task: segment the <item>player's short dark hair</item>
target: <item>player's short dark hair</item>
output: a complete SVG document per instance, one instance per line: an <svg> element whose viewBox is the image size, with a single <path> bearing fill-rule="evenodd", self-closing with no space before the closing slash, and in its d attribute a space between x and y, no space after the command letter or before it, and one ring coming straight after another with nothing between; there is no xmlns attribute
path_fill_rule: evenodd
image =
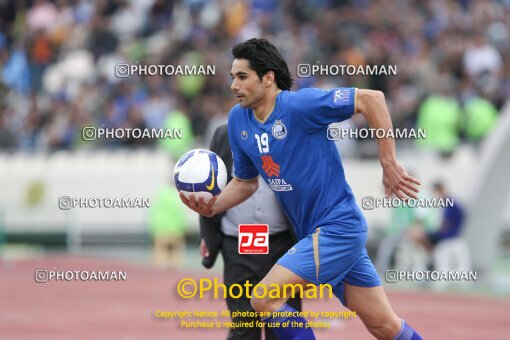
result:
<svg viewBox="0 0 510 340"><path fill-rule="evenodd" d="M252 38L233 47L232 54L236 59L244 59L248 60L250 68L254 70L260 79L269 71L273 71L275 74L275 80L278 87L283 90L291 90L293 83L293 79L290 73L286 62L276 47L266 39L262 39Z"/></svg>

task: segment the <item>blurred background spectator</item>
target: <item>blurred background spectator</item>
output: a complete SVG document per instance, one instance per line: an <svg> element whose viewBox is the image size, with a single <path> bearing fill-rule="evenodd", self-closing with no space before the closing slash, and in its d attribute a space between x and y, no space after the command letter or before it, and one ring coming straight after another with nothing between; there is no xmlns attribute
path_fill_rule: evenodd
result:
<svg viewBox="0 0 510 340"><path fill-rule="evenodd" d="M183 263L185 252L185 236L188 223L186 216L181 207L182 203L175 188L170 186L167 186L162 188L152 200L149 212L149 233L153 242L153 263L158 266L163 267L180 267Z"/></svg>
<svg viewBox="0 0 510 340"><path fill-rule="evenodd" d="M445 202L450 199L454 204L447 205L443 208L442 219L438 228L434 231L427 231L425 228L415 227L409 230L408 235L419 245L423 247L428 251L432 251L438 243L450 239L460 237L465 217L465 212L461 204L448 193L443 182L438 181L434 185L435 196Z"/></svg>
<svg viewBox="0 0 510 340"><path fill-rule="evenodd" d="M407 235L410 230L418 230L423 233L428 233L436 231L439 223L438 209L427 207L411 207L403 205L391 209L391 218L387 227L383 230L384 234L382 239L378 246L377 254L375 257L375 265L378 272L383 275L388 268L396 268L400 265L395 258L396 253L402 243L407 241ZM420 192L419 199L426 199L431 196L424 187Z"/></svg>
<svg viewBox="0 0 510 340"><path fill-rule="evenodd" d="M160 128L189 122L192 134L186 137L190 143L206 144L214 128L225 121L229 109L234 103L229 89L230 49L237 42L255 36L268 38L280 48L295 75L297 63L317 64L397 65L397 76L358 76L328 77L328 84L335 86L351 86L375 88L385 92L395 126L401 128L426 127L428 136L423 147L448 156L465 140L477 142L483 139L494 124L502 107L510 96L510 67L502 62L510 58L510 1L437 0L424 2L387 0L381 1L286 0L222 1L105 0L92 2L77 0L6 1L0 1L0 148L7 150L47 151L91 147L82 141L81 130L83 126ZM214 64L216 76L179 77L175 76L114 77L117 63L140 64ZM113 141L104 139L93 144L93 148L133 146L159 147L154 141L139 139ZM320 78L297 78L294 90L309 86L322 87ZM178 157L182 150L172 150L173 157ZM400 140L400 147L413 145ZM347 152L352 157L364 152Z"/></svg>

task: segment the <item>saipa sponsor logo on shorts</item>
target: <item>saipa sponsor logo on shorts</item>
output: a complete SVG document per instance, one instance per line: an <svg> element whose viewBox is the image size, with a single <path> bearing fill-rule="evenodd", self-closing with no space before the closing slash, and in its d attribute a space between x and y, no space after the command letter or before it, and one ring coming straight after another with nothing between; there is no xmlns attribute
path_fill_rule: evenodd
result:
<svg viewBox="0 0 510 340"><path fill-rule="evenodd" d="M238 230L238 250L239 254L269 254L269 226L266 224L240 224Z"/></svg>

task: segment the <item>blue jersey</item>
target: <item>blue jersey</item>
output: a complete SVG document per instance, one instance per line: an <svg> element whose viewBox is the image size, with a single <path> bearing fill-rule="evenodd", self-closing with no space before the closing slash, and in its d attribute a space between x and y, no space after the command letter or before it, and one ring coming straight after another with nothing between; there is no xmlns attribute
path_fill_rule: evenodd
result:
<svg viewBox="0 0 510 340"><path fill-rule="evenodd" d="M229 113L228 125L229 137L233 154L235 177L241 180L254 179L259 173L272 189L295 228L299 239L303 239L317 228L323 226L331 226L343 232L361 232L367 230L366 222L356 202L351 189L346 181L342 164L334 142L327 139L327 128L329 124L346 120L355 113L356 99L356 88L338 88L328 91L312 88L307 88L296 92L282 91L277 96L273 112L262 122L254 116L253 110L236 105Z"/></svg>

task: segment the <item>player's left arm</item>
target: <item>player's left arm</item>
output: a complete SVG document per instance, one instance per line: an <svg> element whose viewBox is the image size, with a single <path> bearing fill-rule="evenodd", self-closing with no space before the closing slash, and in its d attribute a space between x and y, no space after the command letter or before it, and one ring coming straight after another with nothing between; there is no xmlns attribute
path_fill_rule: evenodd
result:
<svg viewBox="0 0 510 340"><path fill-rule="evenodd" d="M418 180L410 176L402 166L397 162L395 142L393 138L378 138L377 141L379 149L379 157L383 170L383 184L385 189L385 193L388 197L394 194L401 199L412 198L417 198L416 193L420 192L416 186L421 184ZM388 130L393 129L391 118L386 104L383 92L358 88L357 93L355 109L356 113L363 113L370 127L374 129L381 129Z"/></svg>

